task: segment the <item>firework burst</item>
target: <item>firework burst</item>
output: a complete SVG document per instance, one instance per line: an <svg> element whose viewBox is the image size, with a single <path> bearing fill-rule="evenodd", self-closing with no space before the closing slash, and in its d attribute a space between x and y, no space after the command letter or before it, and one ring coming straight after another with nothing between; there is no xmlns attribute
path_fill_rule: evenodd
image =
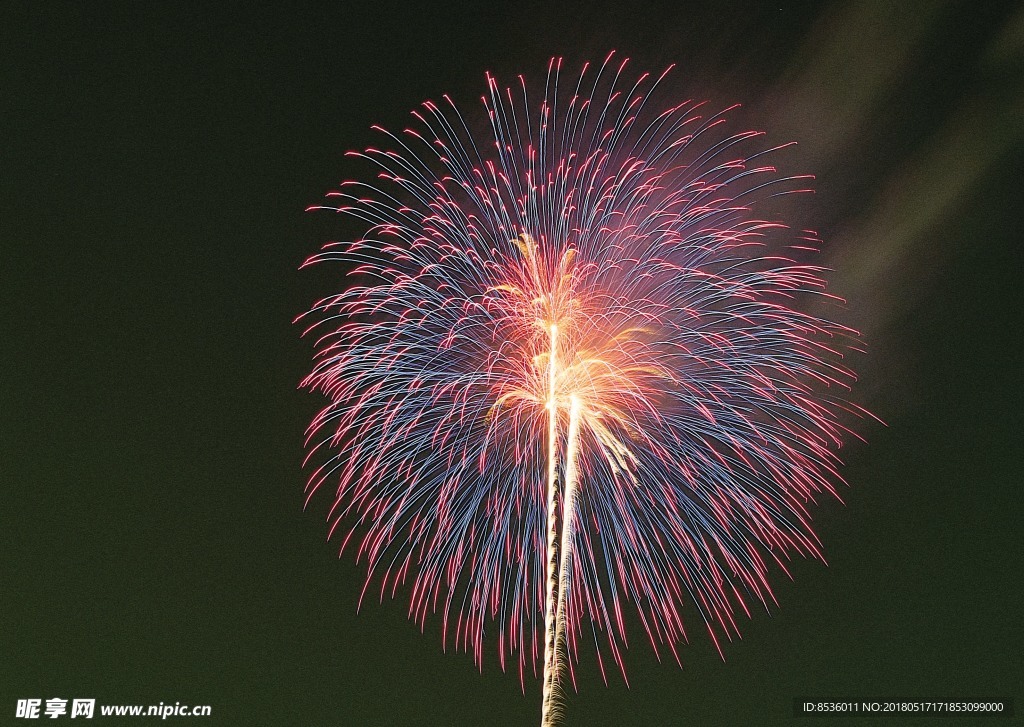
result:
<svg viewBox="0 0 1024 727"><path fill-rule="evenodd" d="M835 452L845 434L841 393L853 376L840 362L855 333L804 311L815 296L828 298L819 268L801 262L816 245L813 233L794 231L757 210L779 195L804 191L805 178L778 174L758 132L727 133L726 117L692 101L657 110L651 95L666 75L626 77L626 62L609 58L565 84L558 59L551 62L542 97L534 104L523 79L509 89L488 76L488 134L475 134L448 97L414 111L415 124L398 135L382 130L390 147L355 153L378 167L376 183L345 182L325 207L361 220L368 230L358 240L330 243L308 262L343 260L353 278L345 291L317 303L303 319L316 334L316 361L304 384L329 400L309 428L309 454L318 464L309 480L309 497L326 483L337 489L330 530L345 529L342 547L356 547L382 597L407 582L410 616L420 622L439 611L445 639L483 659L485 630L505 668L514 663L522 679L543 664L544 722L551 722L583 641L594 640L603 674L608 655L624 673L625 608L632 607L654 649L673 653L684 639L683 604L694 604L716 645L737 633L736 613L773 600L768 571L796 554L821 557L807 507L840 480Z"/></svg>

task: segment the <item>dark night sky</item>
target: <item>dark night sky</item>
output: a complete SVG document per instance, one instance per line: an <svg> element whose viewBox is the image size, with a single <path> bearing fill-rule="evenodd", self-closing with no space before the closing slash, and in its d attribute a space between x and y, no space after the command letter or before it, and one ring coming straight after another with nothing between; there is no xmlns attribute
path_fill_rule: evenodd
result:
<svg viewBox="0 0 1024 727"><path fill-rule="evenodd" d="M466 653L443 654L436 620L423 633L404 617L407 596L355 612L363 571L325 539L326 496L303 512L302 432L320 401L295 389L312 355L291 319L340 280L329 268L297 272L301 260L346 228L332 215L302 212L352 171L342 152L374 142L371 123L401 128L418 102L446 92L475 113L485 73L542 75L550 55L564 55L571 68L616 48L645 70L678 63L670 93L746 104L744 122L801 143L794 163L819 177L802 213L824 235L836 290L850 301L843 321L864 329L871 353L853 364L865 374L855 397L889 424L862 423L868 443L847 449L845 505L826 501L814 516L830 564L796 562L793 583L776 573L779 608L755 614L722 662L699 627L679 667L658 663L639 637L628 654L630 688L614 675L607 689L585 657L579 694L567 700L567 725L752 725L789 723L793 697L964 699L1022 696L1021 497L1020 293L1024 122L1024 12L1012 3L873 3L831 5L781 2L738 13L708 4L491 4L465 10L350 3L205 10L203 4L12 3L0 10L0 346L0 723L12 722L17 698L94 697L101 703L210 703L215 725L530 725L538 721L540 684L501 674L492 648L481 676Z"/></svg>

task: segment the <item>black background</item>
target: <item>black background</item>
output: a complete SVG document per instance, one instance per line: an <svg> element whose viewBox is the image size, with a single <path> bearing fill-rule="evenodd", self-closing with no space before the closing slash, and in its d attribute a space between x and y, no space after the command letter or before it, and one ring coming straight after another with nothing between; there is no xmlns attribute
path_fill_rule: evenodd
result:
<svg viewBox="0 0 1024 727"><path fill-rule="evenodd" d="M658 662L636 632L628 658L629 687L614 673L605 688L588 654L566 711L569 725L757 725L789 722L794 698L966 699L1021 696L1021 416L1020 315L1024 12L1012 3L877 3L825 5L784 2L731 10L717 4L477 4L473 7L352 3L207 8L204 4L4 4L0 26L0 351L0 723L12 722L17 698L96 698L99 704L212 704L210 725L533 725L539 718L540 683L500 672L492 644L481 675L464 652L443 654L436 619L423 635L405 616L406 595L356 611L363 570L325 539L326 496L303 512L302 433L320 401L296 388L312 353L290 321L320 295L342 284L335 270L296 270L323 242L351 233L335 216L302 212L353 171L343 152L376 142L371 123L400 129L418 102L449 92L467 115L477 114L487 69L508 83L520 72L540 82L550 56L562 55L571 71L616 49L643 71L678 64L664 95L746 104L738 118L777 141L798 140L791 163L816 174L816 195L801 202L802 221L823 234L834 290L850 301L840 319L865 331L870 354L852 362L864 376L854 396L887 423L859 425L869 444L846 449L844 504L823 502L814 515L829 563L795 562L792 583L776 572L778 609L756 613L721 662L701 628L682 653L684 668Z"/></svg>

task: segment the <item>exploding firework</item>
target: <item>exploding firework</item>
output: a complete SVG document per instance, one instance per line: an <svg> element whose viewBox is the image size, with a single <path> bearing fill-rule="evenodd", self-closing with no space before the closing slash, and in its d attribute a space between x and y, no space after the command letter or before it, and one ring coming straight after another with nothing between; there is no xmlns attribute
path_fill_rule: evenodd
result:
<svg viewBox="0 0 1024 727"><path fill-rule="evenodd" d="M760 132L726 132L728 111L709 113L701 102L657 108L652 94L666 75L627 78L626 63L609 58L565 84L559 60L552 60L540 103L533 104L524 79L507 89L488 75L487 134L474 133L450 99L422 104L410 129L386 136L388 148L354 153L378 167L375 183L345 182L325 207L361 220L367 231L357 240L331 243L308 262L343 261L353 279L343 292L318 302L304 318L316 335L316 363L303 384L329 400L309 428L310 497L326 483L337 489L330 532L344 528L342 550L352 542L382 597L409 580L410 616L419 622L439 611L445 639L483 659L485 629L493 634L502 669L514 662L522 679L543 664L543 722L551 723L584 641L593 640L603 675L608 655L622 671L627 606L635 611L656 653L685 641L683 609L695 607L716 645L737 633L736 613L772 600L768 568L796 554L820 557L807 506L840 481L836 451L844 435L842 394L853 375L840 361L855 332L809 313L815 298L828 298L819 267L803 263L816 246L813 233L791 229L760 210L782 195L804 191L806 177L782 176L767 160L782 147L764 148Z"/></svg>

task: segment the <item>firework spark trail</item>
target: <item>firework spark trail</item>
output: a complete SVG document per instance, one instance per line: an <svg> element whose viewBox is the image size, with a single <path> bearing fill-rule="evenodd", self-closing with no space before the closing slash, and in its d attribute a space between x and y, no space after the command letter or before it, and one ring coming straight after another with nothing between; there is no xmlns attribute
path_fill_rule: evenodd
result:
<svg viewBox="0 0 1024 727"><path fill-rule="evenodd" d="M575 504L578 479L578 459L581 406L579 398L575 395L570 395L570 410L566 444L565 483L561 511L563 518L558 556L559 560L556 615L553 632L555 649L552 655L550 691L542 706L542 726L555 723L559 715L559 691L561 687L561 667L560 658L561 650L566 648L566 604L571 583L570 570L572 560L576 510Z"/></svg>
<svg viewBox="0 0 1024 727"><path fill-rule="evenodd" d="M606 650L624 676L625 605L631 601L653 648L677 654L686 602L695 605L717 647L737 633L736 607L749 615L749 601L770 604L769 568L797 555L822 557L808 511L818 493L834 494L846 413L860 413L841 398L853 376L840 360L857 333L799 310L813 296L829 298L818 267L801 262L815 246L815 234L791 230L770 216L774 197L803 191L804 177L780 175L766 159L782 147L760 148L758 132L725 133L726 116L689 101L657 112L651 96L666 74L626 80L626 63L609 56L601 66L584 68L570 95L560 91L561 61L552 61L540 104L532 104L525 81L504 90L490 75L484 101L492 136L474 135L453 102L425 102L402 135L381 130L395 151L374 148L355 154L378 167L378 183L345 182L327 207L362 221L368 230L359 240L330 243L308 262L343 261L354 278L343 292L318 302L305 318L317 336L315 365L303 384L329 399L309 428L310 498L326 482L337 483L331 532L344 525L343 551L352 542L369 565L364 597L376 581L382 598L412 578L409 614L420 623L440 610L444 643L471 651L482 665L485 628L493 626L502 669L515 655L521 682L543 662L544 720L554 720L558 699L588 629L604 675Z"/></svg>
<svg viewBox="0 0 1024 727"><path fill-rule="evenodd" d="M557 678L558 634L555 627L558 614L556 603L561 591L559 584L561 569L556 573L558 554L556 545L558 541L557 514L557 428L558 412L556 394L558 325L554 322L549 324L550 344L548 355L548 395L546 404L548 411L548 493L546 517L548 537L546 559L547 565L545 599L545 644L542 700L544 716L549 714L555 698L555 682ZM527 238L523 241L529 244L533 241Z"/></svg>

